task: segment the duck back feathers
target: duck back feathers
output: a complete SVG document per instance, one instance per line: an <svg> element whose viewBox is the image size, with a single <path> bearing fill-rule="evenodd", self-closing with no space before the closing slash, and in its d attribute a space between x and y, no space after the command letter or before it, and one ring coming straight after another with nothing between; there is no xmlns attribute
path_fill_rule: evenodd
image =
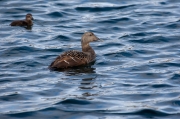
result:
<svg viewBox="0 0 180 119"><path fill-rule="evenodd" d="M52 68L56 68L54 69L61 68L65 68L77 66L84 65L88 63L89 63L89 58L88 54L78 51L73 50L65 52L56 58L55 61L52 62L50 66Z"/></svg>
<svg viewBox="0 0 180 119"><path fill-rule="evenodd" d="M28 23L26 21L22 20L18 20L14 21L9 25L14 26L28 26Z"/></svg>

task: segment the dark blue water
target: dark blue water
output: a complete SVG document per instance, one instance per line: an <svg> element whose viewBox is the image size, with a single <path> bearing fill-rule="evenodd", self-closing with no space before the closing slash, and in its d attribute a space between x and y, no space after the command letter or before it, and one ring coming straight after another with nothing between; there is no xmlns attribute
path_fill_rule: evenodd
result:
<svg viewBox="0 0 180 119"><path fill-rule="evenodd" d="M180 0L103 0L99 1L93 0L56 0L52 1L44 0L40 1L34 0L29 1L19 0L0 0L0 119L96 119L142 119L146 118L163 119L177 119L180 115ZM90 43L97 55L95 63L87 66L69 69L62 71L50 71L47 66L61 53L68 50L81 50L80 38L85 31L92 31L97 36L103 40L103 42ZM32 29L27 29L23 27L10 27L9 24L14 20L23 19L27 13L32 13L35 20Z"/></svg>

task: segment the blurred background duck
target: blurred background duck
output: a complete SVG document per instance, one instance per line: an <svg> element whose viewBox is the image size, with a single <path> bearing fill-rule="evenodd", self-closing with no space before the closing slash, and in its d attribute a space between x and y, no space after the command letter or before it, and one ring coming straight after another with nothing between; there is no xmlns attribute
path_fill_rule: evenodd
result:
<svg viewBox="0 0 180 119"><path fill-rule="evenodd" d="M16 20L14 21L9 25L14 26L28 26L26 27L31 26L33 25L32 19L33 20L32 14L28 13L26 16L25 20Z"/></svg>

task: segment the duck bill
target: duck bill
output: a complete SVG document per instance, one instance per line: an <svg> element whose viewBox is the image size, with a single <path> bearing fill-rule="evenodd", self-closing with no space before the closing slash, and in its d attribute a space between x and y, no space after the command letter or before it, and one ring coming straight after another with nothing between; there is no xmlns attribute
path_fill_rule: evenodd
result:
<svg viewBox="0 0 180 119"><path fill-rule="evenodd" d="M102 42L103 40L97 37L96 37L94 41L98 42Z"/></svg>

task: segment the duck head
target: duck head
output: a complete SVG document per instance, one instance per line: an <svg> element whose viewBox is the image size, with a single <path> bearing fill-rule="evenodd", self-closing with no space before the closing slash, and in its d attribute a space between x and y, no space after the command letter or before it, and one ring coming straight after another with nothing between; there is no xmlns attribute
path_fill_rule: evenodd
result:
<svg viewBox="0 0 180 119"><path fill-rule="evenodd" d="M28 13L26 16L26 20L30 20L28 19L34 20L34 17L33 19L32 14Z"/></svg>
<svg viewBox="0 0 180 119"><path fill-rule="evenodd" d="M100 40L97 36L93 35L95 34L91 32L85 32L82 37L81 42L83 44L87 44L91 42Z"/></svg>

